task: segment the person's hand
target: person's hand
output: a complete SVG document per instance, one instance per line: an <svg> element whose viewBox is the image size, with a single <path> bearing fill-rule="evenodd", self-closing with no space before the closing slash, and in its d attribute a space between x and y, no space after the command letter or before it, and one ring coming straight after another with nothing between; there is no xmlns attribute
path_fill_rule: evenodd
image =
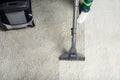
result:
<svg viewBox="0 0 120 80"><path fill-rule="evenodd" d="M81 13L78 18L77 21L79 23L83 23L86 19L89 13L89 12L84 13L86 12L81 12Z"/></svg>

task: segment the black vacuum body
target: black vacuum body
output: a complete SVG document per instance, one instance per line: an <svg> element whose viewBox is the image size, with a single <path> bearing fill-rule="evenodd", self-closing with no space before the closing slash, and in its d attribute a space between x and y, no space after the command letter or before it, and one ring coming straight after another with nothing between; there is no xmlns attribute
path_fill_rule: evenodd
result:
<svg viewBox="0 0 120 80"><path fill-rule="evenodd" d="M17 29L27 27L33 27L35 26L33 18L31 4L31 0L0 0L0 15L1 21L3 25L4 29L8 30L11 29Z"/></svg>

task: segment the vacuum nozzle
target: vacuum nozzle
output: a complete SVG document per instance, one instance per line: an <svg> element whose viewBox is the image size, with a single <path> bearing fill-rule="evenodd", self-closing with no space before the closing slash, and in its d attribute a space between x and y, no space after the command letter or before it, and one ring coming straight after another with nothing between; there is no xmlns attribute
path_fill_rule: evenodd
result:
<svg viewBox="0 0 120 80"><path fill-rule="evenodd" d="M76 61L76 60L79 61L85 61L85 56L81 54L71 53L67 54L69 53L67 53L62 55L58 58L61 60Z"/></svg>

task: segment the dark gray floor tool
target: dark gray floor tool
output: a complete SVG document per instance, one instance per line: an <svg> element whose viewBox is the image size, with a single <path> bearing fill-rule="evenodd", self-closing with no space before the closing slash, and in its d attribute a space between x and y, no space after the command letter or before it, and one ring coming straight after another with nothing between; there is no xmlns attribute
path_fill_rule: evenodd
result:
<svg viewBox="0 0 120 80"><path fill-rule="evenodd" d="M79 0L74 0L73 13L73 26L71 30L72 38L72 44L69 52L64 54L59 57L60 60L65 60L72 61L76 60L80 61L84 61L85 60L85 56L82 54L77 53L76 44L76 36L77 24L77 20L79 13Z"/></svg>

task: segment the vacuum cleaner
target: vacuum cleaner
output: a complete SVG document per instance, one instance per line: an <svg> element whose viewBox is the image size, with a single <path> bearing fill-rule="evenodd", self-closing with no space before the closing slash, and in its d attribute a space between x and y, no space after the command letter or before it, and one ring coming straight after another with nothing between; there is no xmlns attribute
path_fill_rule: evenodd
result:
<svg viewBox="0 0 120 80"><path fill-rule="evenodd" d="M27 27L33 27L35 26L32 13L31 4L31 0L0 0L0 16L2 24L3 24L2 28L5 30L13 29L17 29Z"/></svg>
<svg viewBox="0 0 120 80"><path fill-rule="evenodd" d="M69 52L61 55L59 58L61 60L76 61L74 60L83 61L85 60L85 56L83 54L79 54L77 51L76 46L76 36L77 24L77 20L79 13L79 0L74 0L73 11L73 27L71 28L72 40L72 44Z"/></svg>

